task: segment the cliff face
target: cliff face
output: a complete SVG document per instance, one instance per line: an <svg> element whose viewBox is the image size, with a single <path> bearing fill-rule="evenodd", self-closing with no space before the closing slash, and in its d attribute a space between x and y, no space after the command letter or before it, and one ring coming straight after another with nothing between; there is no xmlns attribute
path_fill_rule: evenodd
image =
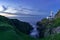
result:
<svg viewBox="0 0 60 40"><path fill-rule="evenodd" d="M37 24L39 28L38 27L40 34L41 37L41 32L43 37L44 37L48 36L52 34L54 34L58 33L56 34L60 33L60 9L55 16L54 19L50 20L49 19L47 20L48 19L43 19L39 22ZM58 30L58 28L59 28L59 29ZM44 31L44 32L43 33L43 31Z"/></svg>
<svg viewBox="0 0 60 40"><path fill-rule="evenodd" d="M56 13L55 18L60 18L60 10Z"/></svg>
<svg viewBox="0 0 60 40"><path fill-rule="evenodd" d="M32 29L33 29L31 25L29 23L20 21L16 19L10 19L12 23L15 27L17 29L22 32L26 34L29 34Z"/></svg>

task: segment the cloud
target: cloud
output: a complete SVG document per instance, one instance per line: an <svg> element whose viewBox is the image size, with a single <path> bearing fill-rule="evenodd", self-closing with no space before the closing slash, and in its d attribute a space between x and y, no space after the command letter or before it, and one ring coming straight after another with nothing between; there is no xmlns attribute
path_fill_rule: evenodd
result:
<svg viewBox="0 0 60 40"><path fill-rule="evenodd" d="M48 12L44 10L40 10L32 9L26 8L22 8L18 10L19 12L17 13L27 14L32 15L46 15L44 14ZM18 14L18 15L19 15L20 14Z"/></svg>
<svg viewBox="0 0 60 40"><path fill-rule="evenodd" d="M16 17L18 15L14 15L5 13L0 13L0 15L7 17Z"/></svg>
<svg viewBox="0 0 60 40"><path fill-rule="evenodd" d="M0 7L0 11L3 11L4 9L1 5Z"/></svg>
<svg viewBox="0 0 60 40"><path fill-rule="evenodd" d="M0 13L0 15L2 15L8 17L22 17L20 16L25 17L23 16L28 17L41 15L45 15L46 11L42 10L33 9L29 8L24 8L22 7L18 8L10 7L6 7L6 10ZM3 8L4 8L4 7L3 6Z"/></svg>
<svg viewBox="0 0 60 40"><path fill-rule="evenodd" d="M3 11L6 12L8 12L14 14L20 15L21 14L26 14L37 15L41 15L47 12L44 10L39 10L28 8L24 8L22 7L18 8L8 7L7 10Z"/></svg>
<svg viewBox="0 0 60 40"><path fill-rule="evenodd" d="M27 9L22 8L21 9L17 9L19 10L18 13L27 14L31 14L32 11L31 11L26 8Z"/></svg>
<svg viewBox="0 0 60 40"><path fill-rule="evenodd" d="M7 10L3 11L5 12L14 13L18 12L18 11L11 7L8 7Z"/></svg>
<svg viewBox="0 0 60 40"><path fill-rule="evenodd" d="M6 12L17 14L15 13L19 14L17 13L22 14L29 14L33 11L27 10L27 7L26 9L22 8L20 8L16 9L18 8L8 7L7 10L3 11Z"/></svg>

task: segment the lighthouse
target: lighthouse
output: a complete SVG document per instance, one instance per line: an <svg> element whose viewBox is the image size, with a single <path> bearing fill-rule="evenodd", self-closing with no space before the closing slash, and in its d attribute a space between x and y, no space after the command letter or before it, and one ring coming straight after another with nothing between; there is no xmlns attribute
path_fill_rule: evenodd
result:
<svg viewBox="0 0 60 40"><path fill-rule="evenodd" d="M49 19L53 19L54 18L53 11L51 11L50 14L51 15L45 18Z"/></svg>
<svg viewBox="0 0 60 40"><path fill-rule="evenodd" d="M50 16L51 18L55 17L53 15L53 11L51 11Z"/></svg>

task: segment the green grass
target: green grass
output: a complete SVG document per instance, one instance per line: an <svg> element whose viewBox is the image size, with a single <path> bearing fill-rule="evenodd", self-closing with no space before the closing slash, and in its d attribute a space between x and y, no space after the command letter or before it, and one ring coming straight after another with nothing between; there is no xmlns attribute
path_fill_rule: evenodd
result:
<svg viewBox="0 0 60 40"><path fill-rule="evenodd" d="M12 28L14 27L8 24L3 23L1 24L0 25L0 40L33 40L35 39L21 32L17 32L17 29L16 32L14 28ZM2 27L2 28L1 29L1 27ZM7 29L7 27L8 27L8 28Z"/></svg>
<svg viewBox="0 0 60 40"><path fill-rule="evenodd" d="M0 19L0 40L35 40L35 39L29 36L28 35L21 32L12 25L8 22L10 22L9 19L6 18L1 16ZM4 21L4 19L5 19L5 20Z"/></svg>

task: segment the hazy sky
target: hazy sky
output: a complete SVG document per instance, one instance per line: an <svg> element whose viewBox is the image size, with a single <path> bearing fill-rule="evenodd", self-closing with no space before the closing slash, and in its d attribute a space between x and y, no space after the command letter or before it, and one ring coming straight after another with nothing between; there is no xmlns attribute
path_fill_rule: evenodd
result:
<svg viewBox="0 0 60 40"><path fill-rule="evenodd" d="M22 13L27 14L40 15L45 15L49 14L50 10L51 11L55 12L53 13L58 12L56 11L60 9L60 0L0 0L0 5L3 5L9 8L7 11L9 10L11 12L13 9L15 12L19 12ZM15 11L15 9L16 9L16 10ZM13 13L14 13L14 12L13 11Z"/></svg>

